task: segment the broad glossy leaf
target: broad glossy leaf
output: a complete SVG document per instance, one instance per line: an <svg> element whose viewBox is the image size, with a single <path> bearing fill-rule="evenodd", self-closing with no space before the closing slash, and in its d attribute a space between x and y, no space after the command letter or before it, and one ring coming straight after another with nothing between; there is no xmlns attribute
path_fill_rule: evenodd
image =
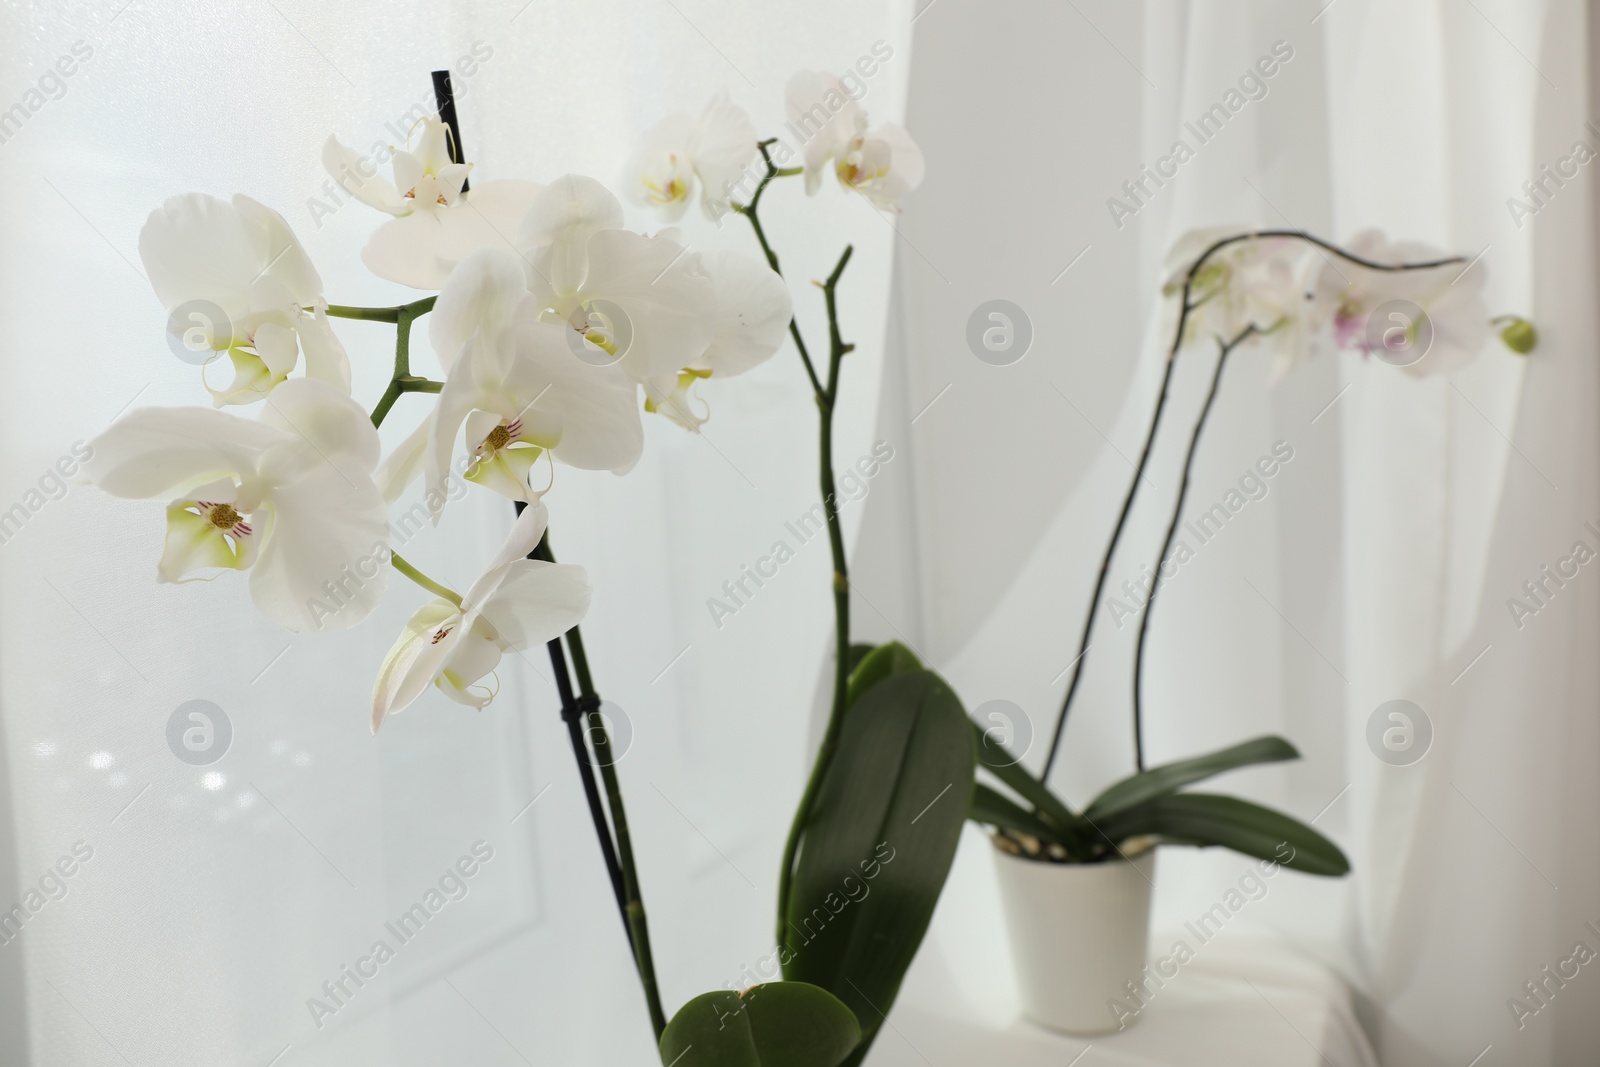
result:
<svg viewBox="0 0 1600 1067"><path fill-rule="evenodd" d="M860 1039L860 1026L851 1011L835 997L817 986L795 982L777 982L753 986L742 993L726 990L703 994L686 1003L667 1025L660 1042L662 1063L685 1067L838 1067L850 1054Z"/></svg>
<svg viewBox="0 0 1600 1067"><path fill-rule="evenodd" d="M1170 841L1224 847L1313 875L1341 876L1349 872L1350 864L1338 846L1309 826L1292 817L1234 797L1197 793L1174 793L1153 798L1094 823L1098 832L1115 843L1136 835L1154 835Z"/></svg>
<svg viewBox="0 0 1600 1067"><path fill-rule="evenodd" d="M849 708L869 689L878 683L896 675L924 670L922 663L908 648L898 642L891 642L872 649L861 657L852 668L848 683L846 704Z"/></svg>
<svg viewBox="0 0 1600 1067"><path fill-rule="evenodd" d="M1002 828L1020 831L1049 842L1066 843L1060 831L995 790L981 783L976 783L968 818L975 821Z"/></svg>
<svg viewBox="0 0 1600 1067"><path fill-rule="evenodd" d="M1095 822L1157 796L1175 792L1184 786L1232 769L1248 765L1297 759L1300 755L1291 743L1277 736L1263 736L1209 754L1157 766L1113 784L1092 801L1084 814Z"/></svg>
<svg viewBox="0 0 1600 1067"><path fill-rule="evenodd" d="M1078 820L1060 799L1021 765L1020 758L1014 756L994 738L985 736L985 729L980 723L970 722L970 728L973 733L975 748L980 766L989 771L1061 827L1072 827Z"/></svg>
<svg viewBox="0 0 1600 1067"><path fill-rule="evenodd" d="M878 646L866 643L854 643L849 646L847 661L847 674L853 674L863 658Z"/></svg>
<svg viewBox="0 0 1600 1067"><path fill-rule="evenodd" d="M839 997L860 1020L863 1040L847 1063L858 1064L876 1035L923 938L955 853L973 787L974 759L969 723L955 694L931 671L895 674L864 691L846 713L836 754L819 790L795 866L781 958L785 978L819 985Z"/></svg>

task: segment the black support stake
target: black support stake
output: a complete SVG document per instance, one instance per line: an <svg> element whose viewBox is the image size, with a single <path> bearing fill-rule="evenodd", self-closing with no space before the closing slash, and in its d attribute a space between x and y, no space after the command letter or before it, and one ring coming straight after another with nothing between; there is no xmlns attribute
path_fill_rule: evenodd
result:
<svg viewBox="0 0 1600 1067"><path fill-rule="evenodd" d="M450 141L448 148L451 162L465 164L466 160L455 103L450 72L446 70L436 70L431 73L432 81L440 120L446 124L450 133ZM469 191L469 183L465 178L460 191L465 192Z"/></svg>

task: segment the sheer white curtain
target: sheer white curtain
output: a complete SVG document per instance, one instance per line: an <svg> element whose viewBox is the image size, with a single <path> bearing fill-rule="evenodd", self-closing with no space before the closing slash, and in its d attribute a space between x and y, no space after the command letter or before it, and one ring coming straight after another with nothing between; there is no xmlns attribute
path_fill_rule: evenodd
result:
<svg viewBox="0 0 1600 1067"><path fill-rule="evenodd" d="M744 5L718 0L360 4L287 1L208 8L159 1L12 6L4 13L5 105L23 104L0 146L4 370L0 499L26 512L0 548L0 910L43 888L20 933L0 946L0 1063L476 1064L652 1062L648 1023L588 821L542 650L502 665L500 700L478 715L431 696L370 738L365 710L372 674L418 597L399 580L376 615L355 632L317 637L281 633L251 608L242 580L157 587L162 511L40 479L128 405L203 403L195 369L172 356L136 251L144 216L175 192L246 193L285 213L304 241L335 303L392 305L418 296L368 275L357 251L381 217L352 202L327 217L320 147L330 131L354 146L402 139L387 127L430 98L429 70L454 67L466 147L481 179L589 173L611 183L634 134L671 111L697 111L724 85L767 132L781 132L783 81L799 67L843 71L884 41L894 54L868 82L865 104L878 118L898 117L909 60L909 11L896 2ZM758 598L718 628L705 605L814 501L815 410L793 352L785 350L765 368L708 394L716 413L701 440L652 418L645 460L625 479L560 470L550 497L556 553L589 568L597 590L586 634L601 691L627 714L633 738L622 771L667 1007L730 982L768 951L778 852L803 778L814 680L830 639L827 549L803 546ZM767 226L794 281L802 320L816 333L822 306L805 280L824 276L847 241L858 249L842 289L846 333L858 342L839 449L848 458L870 450L893 233L862 203L831 188L812 201L790 182L767 196ZM407 557L452 583L466 582L505 533L511 509L487 494L453 505L441 530L408 540ZM193 698L215 702L233 724L228 754L206 768L181 763L167 748L168 716ZM340 321L363 399L374 401L393 355L390 327ZM477 846L473 877L403 947L385 930ZM397 954L318 1026L306 1004L382 938ZM719 230L693 213L682 225L689 245L758 251L742 219ZM422 401L404 397L383 430L391 444L421 417Z"/></svg>
<svg viewBox="0 0 1600 1067"><path fill-rule="evenodd" d="M1583 569L1519 627L1506 602L1585 540L1597 509L1593 194L1589 170L1546 185L1538 215L1515 219L1506 202L1582 142L1594 148L1591 27L1580 3L1152 0L1141 6L1083 1L1046 14L945 2L919 15L909 121L930 152L930 178L904 228L883 420L914 441L906 482L870 504L857 572L878 634L908 636L949 673L970 706L1007 698L1030 713L1037 767L1081 630L1083 606L1153 406L1169 324L1154 311L1164 251L1190 227L1232 223L1302 229L1340 240L1371 226L1478 258L1491 308L1536 319L1543 343L1525 360L1493 343L1455 379L1414 379L1376 362L1324 357L1270 388L1260 354L1233 360L1197 460L1190 508L1208 508L1278 441L1294 451L1268 489L1181 569L1155 606L1147 660L1147 753L1160 762L1268 731L1294 739L1306 759L1229 778L1224 787L1312 818L1347 849L1356 870L1342 882L1283 876L1239 924L1322 962L1352 987L1361 1023L1385 1065L1482 1063L1587 1064L1600 1046L1600 983L1568 962L1600 909L1596 644L1598 587ZM974 1005L998 1029L1014 1014L985 843L970 834L905 1003ZM1128 695L1135 627L1103 610L1055 784L1077 803L1131 768ZM1184 355L1149 479L1112 575L1112 592L1153 561L1215 353ZM1238 857L1169 850L1161 856L1156 926L1175 926L1209 906L1240 872ZM995 296L1021 304L1034 324L1033 350L1009 368L979 363L963 340L969 314ZM1366 742L1369 716L1392 698L1422 706L1435 732L1430 752L1409 768L1380 763ZM1175 176L1131 201L1123 187L1183 138L1194 151ZM1186 127L1232 91L1245 101L1203 145ZM1272 77L1240 84L1278 46ZM1138 209L1114 219L1108 197ZM1523 983L1547 982L1541 1003Z"/></svg>

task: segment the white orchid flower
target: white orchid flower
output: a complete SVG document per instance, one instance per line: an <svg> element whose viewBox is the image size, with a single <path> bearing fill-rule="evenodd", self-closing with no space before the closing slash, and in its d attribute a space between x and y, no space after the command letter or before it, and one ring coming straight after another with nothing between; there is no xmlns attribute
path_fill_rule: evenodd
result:
<svg viewBox="0 0 1600 1067"><path fill-rule="evenodd" d="M1417 376L1454 372L1478 354L1490 335L1489 313L1483 297L1487 267L1454 263L1424 270L1393 272L1369 270L1341 260L1322 269L1318 291L1332 308L1333 338L1336 347L1382 357ZM1369 230L1357 235L1347 246L1352 253L1370 261L1393 264L1427 262L1445 258L1444 252L1417 242L1391 242L1379 231Z"/></svg>
<svg viewBox="0 0 1600 1067"><path fill-rule="evenodd" d="M685 366L724 378L745 373L769 359L782 342L792 317L791 295L782 278L763 263L729 250L709 250L697 253L697 264L710 280L716 301L711 342L700 355Z"/></svg>
<svg viewBox="0 0 1600 1067"><path fill-rule="evenodd" d="M194 351L227 353L234 368L234 381L223 390L207 386L217 406L258 402L289 376L304 352L306 374L349 392L350 370L346 352L327 323L321 279L283 216L252 199L238 194L229 202L202 193L174 196L150 215L139 237L140 255L153 288L168 313L172 341Z"/></svg>
<svg viewBox="0 0 1600 1067"><path fill-rule="evenodd" d="M786 87L786 108L790 129L804 140L804 175L808 196L817 193L823 169L831 160L839 184L862 194L881 210L898 212L902 201L921 184L925 169L922 153L910 135L896 124L887 121L875 129L868 129L868 117L837 77L823 72L803 71L793 76Z"/></svg>
<svg viewBox="0 0 1600 1067"><path fill-rule="evenodd" d="M323 165L337 183L362 202L395 217L374 232L361 253L364 264L378 276L419 289L441 289L455 265L476 249L495 246L509 247L518 225L542 187L527 181L507 179L486 182L463 191L471 164L450 162L448 126L434 116L419 120L420 133L415 147L393 150L393 181L381 176L376 165L330 136L323 147Z"/></svg>
<svg viewBox="0 0 1600 1067"><path fill-rule="evenodd" d="M545 320L576 331L575 348L594 362L614 361L635 382L681 370L706 350L714 334L715 292L696 255L670 236L647 237L624 229L621 203L595 179L570 174L556 181L537 199L523 223L520 242L527 265L527 283Z"/></svg>
<svg viewBox="0 0 1600 1067"><path fill-rule="evenodd" d="M374 684L371 726L375 735L385 719L409 706L432 684L453 701L480 709L493 699L495 692L476 684L495 669L505 651L520 651L552 639L578 624L587 612L592 590L583 567L526 559L545 531L549 514L542 503L524 508L503 547L458 603L440 596L416 611L386 657Z"/></svg>
<svg viewBox="0 0 1600 1067"><path fill-rule="evenodd" d="M1195 275L1187 297L1194 306L1187 321L1185 343L1206 336L1231 341L1252 325L1256 332L1245 340L1245 345L1266 347L1273 353L1269 377L1274 384L1311 354L1311 337L1326 326L1333 308L1329 300L1319 291L1318 278L1326 254L1296 237L1251 237L1217 249ZM1248 225L1191 230L1175 244L1166 262L1165 296L1180 295L1195 261L1222 239L1252 232Z"/></svg>
<svg viewBox="0 0 1600 1067"><path fill-rule="evenodd" d="M711 250L697 254L700 267L711 281L716 300L711 344L681 371L653 378L645 383L646 411L658 412L693 432L710 417L697 412L700 406L691 390L702 380L730 378L754 368L771 356L782 343L792 316L792 298L781 277L767 267L733 251Z"/></svg>
<svg viewBox="0 0 1600 1067"><path fill-rule="evenodd" d="M583 343L569 328L540 321L538 305L527 291L522 262L511 252L486 248L464 259L442 292L430 317L430 338L446 372L446 381L425 431L414 434L386 464L382 480L391 498L418 473L425 475L428 503L436 522L444 504L451 457L463 428L472 459L464 477L513 499L536 503L539 494L529 486L529 470L543 452L578 469L623 471L632 467L642 451L643 435L634 386L620 368L578 359Z"/></svg>
<svg viewBox="0 0 1600 1067"><path fill-rule="evenodd" d="M670 232L647 238L622 229L622 205L594 179L567 175L551 185L530 210L522 232L528 284L542 319L567 329L567 344L582 362L613 362L647 391L647 410L661 411L692 430L705 420L686 404L688 386L698 379L743 373L770 357L780 345L792 311L788 287L767 265L730 251L691 252Z"/></svg>
<svg viewBox="0 0 1600 1067"><path fill-rule="evenodd" d="M698 118L685 114L672 115L643 133L623 169L623 187L639 204L658 209L665 218L675 221L683 216L698 183L702 208L707 217L716 222L728 212L731 195L740 187L757 152L758 134L745 111L732 103L725 89L716 94Z"/></svg>
<svg viewBox="0 0 1600 1067"><path fill-rule="evenodd" d="M332 385L309 379L292 379L275 388L256 422L204 407L146 408L133 411L96 438L84 478L115 497L170 500L165 548L158 567L159 581L180 583L209 568L249 570L251 596L264 614L293 631L346 629L363 619L378 603L387 579L388 535L385 504L371 476L379 457L379 439L365 411Z"/></svg>

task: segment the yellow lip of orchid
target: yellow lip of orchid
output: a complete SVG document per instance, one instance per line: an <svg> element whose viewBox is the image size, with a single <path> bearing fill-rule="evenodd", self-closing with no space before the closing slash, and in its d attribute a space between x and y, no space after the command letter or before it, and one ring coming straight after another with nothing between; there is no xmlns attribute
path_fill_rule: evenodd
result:
<svg viewBox="0 0 1600 1067"><path fill-rule="evenodd" d="M501 420L484 436L474 450L472 461L462 476L468 481L481 485L514 500L537 502L545 490L532 490L530 483L530 473L534 465L549 449L559 444L559 434L539 431L519 417Z"/></svg>
<svg viewBox="0 0 1600 1067"><path fill-rule="evenodd" d="M256 420L205 407L143 408L121 418L92 442L93 460L84 465L86 479L116 497L166 500L166 536L156 572L160 581L175 583L212 577L208 571L246 571L253 601L269 618L294 631L344 629L356 624L379 603L388 572L378 564L388 541L385 503L372 477L382 446L366 411L334 386L309 378L293 378L277 387Z"/></svg>
<svg viewBox="0 0 1600 1067"><path fill-rule="evenodd" d="M641 175L640 182L643 189L643 198L650 206L661 207L679 203L688 199L691 185L678 173L681 163L677 152L668 152L666 158L670 176L664 183L654 173L646 172Z"/></svg>
<svg viewBox="0 0 1600 1067"><path fill-rule="evenodd" d="M644 407L647 412L660 414L694 433L710 418L709 405L690 391L696 382L712 377L713 371L704 369L684 368L673 377L670 389L666 388L666 381L652 383L647 387ZM706 411L702 416L695 408L695 401Z"/></svg>
<svg viewBox="0 0 1600 1067"><path fill-rule="evenodd" d="M159 581L179 584L200 579L191 576L197 571L214 568L240 570L248 568L254 560L258 540L252 526L232 503L195 499L175 501L167 510L167 533L158 570ZM211 495L220 484L200 490Z"/></svg>

